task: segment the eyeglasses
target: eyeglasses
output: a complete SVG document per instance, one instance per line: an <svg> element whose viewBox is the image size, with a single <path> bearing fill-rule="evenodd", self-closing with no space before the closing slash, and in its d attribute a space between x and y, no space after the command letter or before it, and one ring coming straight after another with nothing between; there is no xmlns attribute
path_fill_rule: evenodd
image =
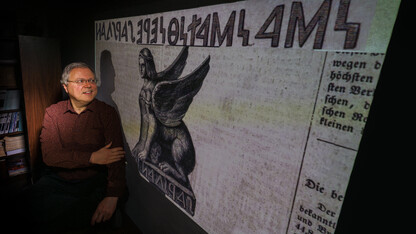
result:
<svg viewBox="0 0 416 234"><path fill-rule="evenodd" d="M91 84L96 84L97 82L97 80L96 79L92 79L84 80L86 79L82 79L74 81L69 81L69 80L66 82L72 82L77 84L78 85L84 85L88 83Z"/></svg>

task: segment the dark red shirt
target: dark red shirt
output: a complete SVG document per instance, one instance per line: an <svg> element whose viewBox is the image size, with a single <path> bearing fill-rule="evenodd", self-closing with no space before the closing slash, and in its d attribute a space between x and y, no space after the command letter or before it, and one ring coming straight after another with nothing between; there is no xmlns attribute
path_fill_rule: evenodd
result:
<svg viewBox="0 0 416 234"><path fill-rule="evenodd" d="M40 137L43 160L46 165L54 168L58 175L67 180L80 180L92 177L101 171L107 169L108 173L107 196L112 196L121 197L125 188L125 159L105 166L93 164L89 162L92 153L112 142L111 148L116 147L123 147L123 142L122 133L119 116L114 108L94 98L84 111L79 114L75 112L69 100L59 102L50 106L46 109L41 133Z"/></svg>

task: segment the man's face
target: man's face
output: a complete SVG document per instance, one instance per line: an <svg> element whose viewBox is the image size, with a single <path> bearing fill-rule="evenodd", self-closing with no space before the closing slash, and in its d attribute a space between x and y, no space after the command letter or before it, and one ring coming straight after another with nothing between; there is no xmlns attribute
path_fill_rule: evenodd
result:
<svg viewBox="0 0 416 234"><path fill-rule="evenodd" d="M73 104L82 106L88 104L96 97L97 93L97 87L96 83L85 82L84 84L79 84L73 81L84 80L94 80L94 75L90 69L86 68L74 68L70 73L68 80L68 84L63 86L65 90L68 94Z"/></svg>

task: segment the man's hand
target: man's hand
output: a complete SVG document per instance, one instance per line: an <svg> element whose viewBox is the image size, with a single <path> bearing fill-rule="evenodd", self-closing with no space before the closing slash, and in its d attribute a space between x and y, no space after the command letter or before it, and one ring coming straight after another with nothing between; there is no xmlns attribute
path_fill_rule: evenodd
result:
<svg viewBox="0 0 416 234"><path fill-rule="evenodd" d="M111 141L110 143L97 151L93 152L91 155L90 159L90 163L103 165L110 164L117 161L121 160L124 156L125 152L122 147L120 147L110 148L112 143Z"/></svg>
<svg viewBox="0 0 416 234"><path fill-rule="evenodd" d="M118 197L105 197L99 204L95 212L92 217L91 222L92 226L98 223L104 222L109 220L112 216L116 208L118 200Z"/></svg>

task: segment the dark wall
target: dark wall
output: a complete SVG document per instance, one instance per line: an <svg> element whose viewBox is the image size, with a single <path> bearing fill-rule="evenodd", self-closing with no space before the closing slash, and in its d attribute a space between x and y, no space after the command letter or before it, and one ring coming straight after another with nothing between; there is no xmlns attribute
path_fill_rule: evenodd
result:
<svg viewBox="0 0 416 234"><path fill-rule="evenodd" d="M409 89L410 76L414 73L412 69L412 55L410 51L414 51L415 44L409 34L411 18L410 9L410 1L401 1L399 12L393 31L368 118L353 170L350 179L337 227L337 233L406 233L409 229L400 225L398 221L400 214L408 207L407 189L405 171L405 166L409 161L410 144L407 139L413 134L407 126L408 121L414 121L406 118L412 111L409 101L414 99L413 94ZM407 230L402 232L398 230Z"/></svg>
<svg viewBox="0 0 416 234"><path fill-rule="evenodd" d="M350 181L338 223L337 233L375 233L375 229L386 233L386 224L391 223L390 217L395 213L389 214L389 210L396 205L391 198L398 190L392 187L392 179L399 170L401 159L410 153L401 153L403 149L407 148L403 140L407 138L399 133L405 123L399 116L408 109L401 109L398 104L409 102L408 97L404 97L402 81L410 79L411 58L405 56L412 43L408 32L410 21L409 17L410 1L402 1L398 17L377 88L369 116ZM174 1L162 0L144 1L122 0L112 2L105 0L94 3L85 3L81 1L72 1L63 6L59 3L20 1L14 5L1 9L2 19L6 17L8 21L16 24L16 34L50 37L60 39L62 67L73 61L82 61L94 65L94 20L132 16L192 8L235 1L207 0L180 0ZM205 233L202 229L181 211L153 186L146 182L136 174L134 165L128 164L128 173L129 187L131 197L127 211L136 224L146 233Z"/></svg>

